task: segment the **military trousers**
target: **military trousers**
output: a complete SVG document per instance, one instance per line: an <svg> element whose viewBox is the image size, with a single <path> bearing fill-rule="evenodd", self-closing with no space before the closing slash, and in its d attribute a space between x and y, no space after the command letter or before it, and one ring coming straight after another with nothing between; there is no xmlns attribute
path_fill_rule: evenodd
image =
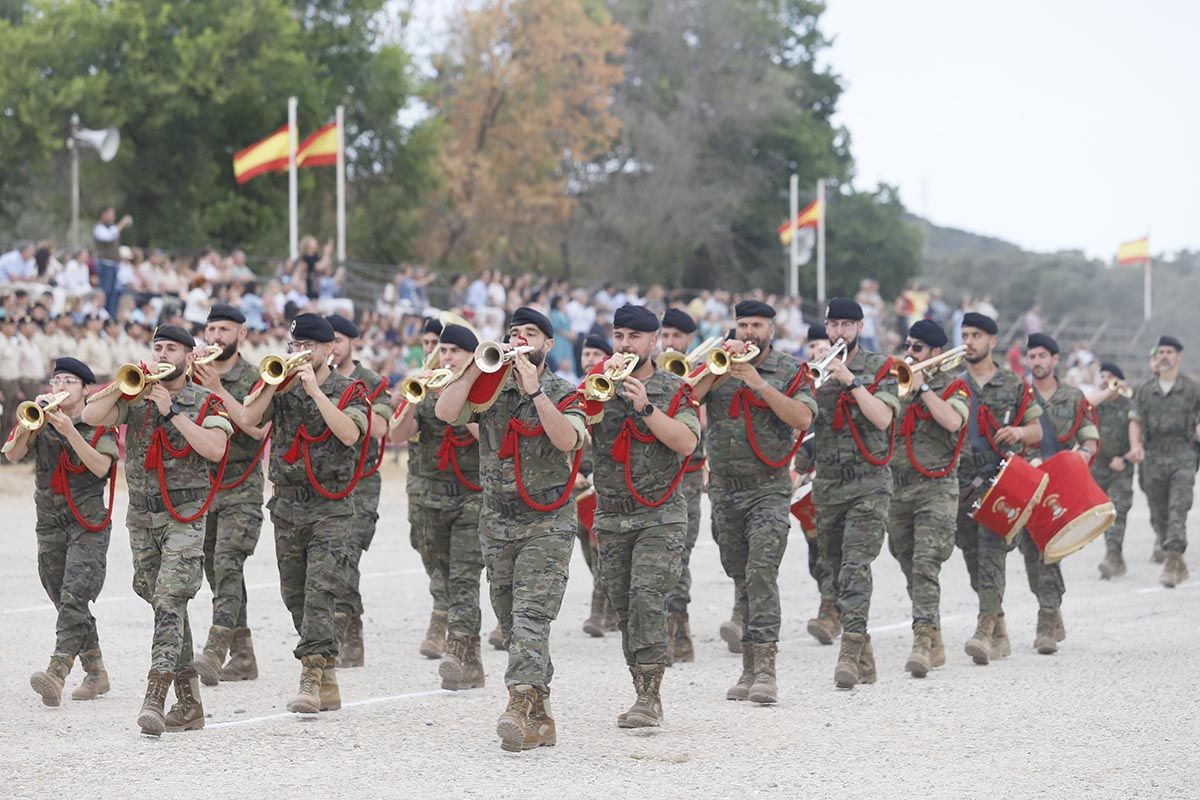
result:
<svg viewBox="0 0 1200 800"><path fill-rule="evenodd" d="M953 553L955 542L955 522L958 500L957 483L952 479L946 480L919 479L914 483L896 491L890 501L888 513L888 548L901 566L912 605L913 627L926 626L940 628L940 572L942 565Z"/></svg>
<svg viewBox="0 0 1200 800"><path fill-rule="evenodd" d="M975 492L969 492L973 485L966 482L966 477L960 473L959 489L960 499L957 513L955 541L962 553L968 572L971 587L977 595L980 613L997 614L1001 612L1006 583L1006 558L1012 548L1002 537L975 521L971 514L971 503L983 490L977 487Z"/></svg>
<svg viewBox="0 0 1200 800"><path fill-rule="evenodd" d="M361 561L364 553L373 541L379 517L378 509L380 497L378 484L373 490L368 486L361 494L357 487L349 499L353 503L354 511L350 532L346 545L346 573L341 590L335 603L335 612L360 618L364 612L360 586L361 582ZM370 478L377 478L377 474Z"/></svg>
<svg viewBox="0 0 1200 800"><path fill-rule="evenodd" d="M597 528L601 566L605 589L618 617L618 627L622 635L622 647L627 664L668 664L667 595L677 584L684 556L686 540L686 523L651 524L644 528L630 529L628 520L614 530Z"/></svg>
<svg viewBox="0 0 1200 800"><path fill-rule="evenodd" d="M712 509L712 527L718 543L722 565L727 575L734 580L737 603L742 619L742 641L748 643L778 642L781 628L781 610L778 573L787 545L789 530L788 511L790 496L788 484L734 489L721 486L718 481L710 481L709 492Z"/></svg>
<svg viewBox="0 0 1200 800"><path fill-rule="evenodd" d="M821 560L833 583L843 630L852 633L866 633L873 590L872 563L882 550L887 522L887 511L891 488L890 478L887 484L857 497L836 500L829 495L834 493L814 486L814 500Z"/></svg>
<svg viewBox="0 0 1200 800"><path fill-rule="evenodd" d="M1028 531L1023 529L1017 537L1016 544L1024 559L1028 583L1031 591L1036 596L1040 608L1051 609L1060 609L1062 602L1062 598L1065 593L1065 586L1060 563L1046 564L1040 551Z"/></svg>
<svg viewBox="0 0 1200 800"><path fill-rule="evenodd" d="M65 506L53 512L38 510L36 528L38 570L41 583L57 612L55 653L72 657L99 646L96 622L88 605L98 597L105 579L107 552L110 540L111 525L97 532L88 531L75 520ZM80 512L94 524L102 517L103 511L97 503L84 505Z"/></svg>
<svg viewBox="0 0 1200 800"><path fill-rule="evenodd" d="M1193 494L1197 468L1196 457L1189 452L1175 457L1147 457L1142 467L1145 478L1145 489L1149 503L1152 528L1161 536L1163 551L1183 554L1186 550L1187 538L1187 517L1193 504Z"/></svg>
<svg viewBox="0 0 1200 800"><path fill-rule="evenodd" d="M1124 539L1127 517L1132 505L1133 465L1128 465L1123 471L1115 472L1105 467L1097 468L1093 473L1093 477L1102 490L1109 496L1116 512L1115 522L1105 533L1105 539L1108 549L1121 550Z"/></svg>
<svg viewBox="0 0 1200 800"><path fill-rule="evenodd" d="M570 556L574 544L576 521L574 504L570 502L553 512L515 518L488 506L485 498L480 513L479 532L492 605L506 643L509 657L505 677L506 685L529 685L548 690L554 671L549 644L550 628L560 609L568 577Z"/></svg>
<svg viewBox="0 0 1200 800"><path fill-rule="evenodd" d="M449 633L472 637L479 635L482 622L480 604L480 576L484 566L479 530L480 497L478 493L458 497L447 508L435 509L422 507L418 513L425 515L422 526L428 545L428 551L434 559L435 575L445 584Z"/></svg>
<svg viewBox="0 0 1200 800"><path fill-rule="evenodd" d="M206 515L205 525L204 556L205 575L213 592L213 625L229 628L247 628L247 612L244 563L253 554L260 536L263 520L261 479L243 491L243 487L252 482L253 477L242 486L220 493ZM231 470L237 476L241 471Z"/></svg>
<svg viewBox="0 0 1200 800"><path fill-rule="evenodd" d="M204 516L189 523L181 522L166 511L152 511L140 508L132 500L126 519L134 565L133 587L136 594L151 604L154 614L154 627L151 652L151 668L163 671L177 671L190 667L193 660L193 644L187 606L199 589L203 578ZM191 501L175 508L181 517L189 517L199 511L203 501Z"/></svg>
<svg viewBox="0 0 1200 800"><path fill-rule="evenodd" d="M414 496L410 493L408 510L410 529L410 542L420 557L429 582L429 590L433 603L433 611L447 613L449 606L449 589L448 554L436 552L428 541L431 537L426 530L430 521L438 510L423 507L414 502Z"/></svg>
<svg viewBox="0 0 1200 800"><path fill-rule="evenodd" d="M703 469L683 476L678 490L683 492L686 500L688 517L685 531L684 548L679 578L667 597L667 612L672 613L686 613L691 600L690 589L692 582L690 568L690 556L698 539L701 520L701 500L703 493Z"/></svg>

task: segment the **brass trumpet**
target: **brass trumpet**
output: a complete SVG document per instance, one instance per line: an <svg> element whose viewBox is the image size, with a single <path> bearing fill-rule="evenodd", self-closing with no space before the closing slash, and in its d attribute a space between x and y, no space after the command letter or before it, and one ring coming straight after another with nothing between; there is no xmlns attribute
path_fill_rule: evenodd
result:
<svg viewBox="0 0 1200 800"><path fill-rule="evenodd" d="M708 352L706 359L707 371L715 375L724 375L733 364L750 362L759 355L760 351L756 345L749 344L744 353L735 355L722 347L717 347Z"/></svg>
<svg viewBox="0 0 1200 800"><path fill-rule="evenodd" d="M891 371L892 375L896 377L899 385L898 392L900 397L905 397L915 389L914 373L920 371L931 375L949 371L959 366L963 361L966 349L965 345L961 345L921 362L913 364L905 360L894 362Z"/></svg>
<svg viewBox="0 0 1200 800"><path fill-rule="evenodd" d="M1113 379L1106 384L1102 386L1102 388L1116 393L1123 398L1128 398L1132 397L1133 391L1131 387L1126 383L1117 379Z"/></svg>
<svg viewBox="0 0 1200 800"><path fill-rule="evenodd" d="M659 368L671 373L680 378L686 378L692 371L699 358L703 356L715 347L719 345L722 340L722 336L715 336L705 341L689 352L684 354L674 350L668 350L661 353L656 359L656 363Z"/></svg>
<svg viewBox="0 0 1200 800"><path fill-rule="evenodd" d="M819 388L829 380L828 367L835 359L846 356L847 350L847 345L844 339L839 339L828 354L817 362L810 362L808 366L811 379L815 388Z"/></svg>
<svg viewBox="0 0 1200 800"><path fill-rule="evenodd" d="M400 384L399 388L406 401L411 404L419 404L426 398L430 390L439 391L453 381L455 374L451 369L445 368L432 369L431 373L423 378L412 377L404 379Z"/></svg>
<svg viewBox="0 0 1200 800"><path fill-rule="evenodd" d="M142 366L138 364L128 363L121 365L117 370L114 377L114 384L124 397L135 397L140 396L150 383L161 381L167 377L175 371L174 365L161 361L157 366L157 372L149 375L144 372Z"/></svg>
<svg viewBox="0 0 1200 800"><path fill-rule="evenodd" d="M515 359L517 354L533 352L534 347L526 345L517 346L505 351L501 344L493 341L483 341L477 347L474 357L474 363L481 372L491 374L499 371L509 362Z"/></svg>
<svg viewBox="0 0 1200 800"><path fill-rule="evenodd" d="M625 365L617 367L606 366L603 372L591 374L585 377L582 386L584 397L588 400L607 402L615 398L616 394L617 384L629 377L637 366L638 356L632 353L618 354L618 358L623 359Z"/></svg>
<svg viewBox="0 0 1200 800"><path fill-rule="evenodd" d="M25 401L19 404L16 409L16 419L19 424L31 432L36 432L44 426L46 421L46 413L56 409L71 396L68 392L57 392L44 405L34 401Z"/></svg>
<svg viewBox="0 0 1200 800"><path fill-rule="evenodd" d="M260 377L265 384L274 386L282 383L294 369L309 361L311 356L311 350L303 350L285 358L277 355L269 355L263 358L260 364Z"/></svg>
<svg viewBox="0 0 1200 800"><path fill-rule="evenodd" d="M213 362L221 355L224 349L221 345L210 345L205 348L208 352L204 355L193 360L192 364L206 365Z"/></svg>

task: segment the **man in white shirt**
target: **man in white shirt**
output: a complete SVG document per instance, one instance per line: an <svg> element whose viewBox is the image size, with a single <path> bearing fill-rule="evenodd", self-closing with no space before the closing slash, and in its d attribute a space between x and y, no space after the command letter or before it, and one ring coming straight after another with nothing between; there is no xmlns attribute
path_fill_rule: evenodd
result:
<svg viewBox="0 0 1200 800"><path fill-rule="evenodd" d="M0 284L16 283L34 280L36 269L33 258L35 249L33 243L27 241L21 243L17 248L6 253L0 257Z"/></svg>
<svg viewBox="0 0 1200 800"><path fill-rule="evenodd" d="M126 215L116 222L115 208L109 206L102 209L99 219L93 230L93 236L97 258L96 266L100 284L100 289L104 292L106 307L109 316L115 316L118 308L119 290L117 280L120 258L119 248L121 231L132 223L132 216Z"/></svg>
<svg viewBox="0 0 1200 800"><path fill-rule="evenodd" d="M0 442L7 441L14 423L20 387L20 357L17 339L17 328L16 319L0 310L0 394L3 394L3 412L0 416Z"/></svg>
<svg viewBox="0 0 1200 800"><path fill-rule="evenodd" d="M46 388L48 360L37 342L40 332L40 327L34 319L27 315L20 320L18 333L15 338L19 359L21 393L27 398L31 400L43 393Z"/></svg>

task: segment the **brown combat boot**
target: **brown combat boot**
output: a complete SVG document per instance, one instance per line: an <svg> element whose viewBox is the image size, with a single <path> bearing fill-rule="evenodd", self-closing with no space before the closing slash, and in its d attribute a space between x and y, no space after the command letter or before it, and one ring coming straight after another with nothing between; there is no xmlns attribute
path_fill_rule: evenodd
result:
<svg viewBox="0 0 1200 800"><path fill-rule="evenodd" d="M174 674L174 684L177 701L164 718L165 730L172 733L203 729L205 719L200 694L200 680L197 669L191 667Z"/></svg>
<svg viewBox="0 0 1200 800"><path fill-rule="evenodd" d="M864 638L864 643L860 655L858 667L859 676L857 682L865 684L874 684L877 680L877 674L870 634L863 634Z"/></svg>
<svg viewBox="0 0 1200 800"><path fill-rule="evenodd" d="M690 631L689 616L686 612L675 612L669 615L669 619L674 619L674 630L669 642L671 651L674 661L686 663L694 662L695 657L694 646Z"/></svg>
<svg viewBox="0 0 1200 800"><path fill-rule="evenodd" d="M441 611L432 611L430 620L425 639L420 646L420 654L430 659L440 659L445 654L448 617L447 612Z"/></svg>
<svg viewBox="0 0 1200 800"><path fill-rule="evenodd" d="M230 650L230 658L221 670L220 681L240 681L257 679L258 675L256 658L252 643L251 632L249 628L235 628Z"/></svg>
<svg viewBox="0 0 1200 800"><path fill-rule="evenodd" d="M311 655L300 658L302 667L298 695L286 705L289 712L304 714L318 714L321 705L320 690L322 680L322 674L327 665L324 657L316 655Z"/></svg>
<svg viewBox="0 0 1200 800"><path fill-rule="evenodd" d="M341 612L335 612L334 617L334 639L338 650L338 654L335 660L335 666L346 666L345 662L346 644L349 633L349 615Z"/></svg>
<svg viewBox="0 0 1200 800"><path fill-rule="evenodd" d="M859 668L862 656L862 652L866 643L866 634L842 632L840 649L834 677L836 686L843 689L853 689L860 679Z"/></svg>
<svg viewBox="0 0 1200 800"><path fill-rule="evenodd" d="M500 651L504 651L507 649L501 628L498 623L497 626L489 633L488 640L489 644L496 650Z"/></svg>
<svg viewBox="0 0 1200 800"><path fill-rule="evenodd" d="M747 699L751 702L762 704L772 704L777 702L777 685L776 664L777 642L763 642L750 645L752 652L754 668L754 680L749 689Z"/></svg>
<svg viewBox="0 0 1200 800"><path fill-rule="evenodd" d="M603 625L605 632L614 632L619 630L619 617L615 608L605 592L604 603Z"/></svg>
<svg viewBox="0 0 1200 800"><path fill-rule="evenodd" d="M635 702L628 711L618 717L618 726L624 728L659 727L662 721L662 710L660 694L661 684L665 671L665 665L658 664L654 665L631 665L630 670L636 694Z"/></svg>
<svg viewBox="0 0 1200 800"><path fill-rule="evenodd" d="M914 629L912 650L904 668L915 678L925 678L932 667L932 635L933 629L927 626L919 626Z"/></svg>
<svg viewBox="0 0 1200 800"><path fill-rule="evenodd" d="M750 688L754 683L755 675L754 652L748 648L743 653L743 670L736 684L727 690L726 698L729 700L744 701L748 699Z"/></svg>
<svg viewBox="0 0 1200 800"><path fill-rule="evenodd" d="M215 625L210 628L207 641L200 655L194 659L193 666L198 674L202 683L207 686L216 686L220 680L220 673L231 645L233 636L233 629Z"/></svg>
<svg viewBox="0 0 1200 800"><path fill-rule="evenodd" d="M448 638L445 654L439 667L439 674L442 680L441 687L448 690L464 690L483 687L484 679L481 660L479 637L470 637L452 633Z"/></svg>
<svg viewBox="0 0 1200 800"><path fill-rule="evenodd" d="M1167 588L1173 588L1187 580L1190 576L1182 554L1170 551L1166 556L1163 572L1160 578L1160 583Z"/></svg>
<svg viewBox="0 0 1200 800"><path fill-rule="evenodd" d="M80 654L80 662L85 672L85 677L78 687L73 691L71 696L73 700L92 700L109 691L110 687L108 675L104 665L100 649L98 647Z"/></svg>
<svg viewBox="0 0 1200 800"><path fill-rule="evenodd" d="M1034 646L1039 654L1048 655L1057 652L1057 640L1056 609L1039 608L1037 625Z"/></svg>
<svg viewBox="0 0 1200 800"><path fill-rule="evenodd" d="M995 614L979 613L976 630L972 637L965 643L964 649L967 655L971 656L976 664L987 665L992 657L992 644L997 618Z"/></svg>
<svg viewBox="0 0 1200 800"><path fill-rule="evenodd" d="M319 688L320 712L340 710L342 706L339 686L335 667L329 665L327 658L326 665L322 671Z"/></svg>
<svg viewBox="0 0 1200 800"><path fill-rule="evenodd" d="M556 745L556 724L551 714L548 700L549 688L545 690L535 689L532 705L529 716L528 728L523 749L534 749L538 747Z"/></svg>
<svg viewBox="0 0 1200 800"><path fill-rule="evenodd" d="M1155 532L1155 541L1152 552L1152 562L1160 564L1165 562L1166 556L1162 546L1163 540L1161 534Z"/></svg>
<svg viewBox="0 0 1200 800"><path fill-rule="evenodd" d="M358 615L351 615L348 619L348 626L346 634L345 649L340 651L338 665L348 667L363 667L365 662L365 651L363 637L363 628L362 617Z"/></svg>
<svg viewBox="0 0 1200 800"><path fill-rule="evenodd" d="M590 616L583 622L582 631L594 638L600 638L605 635L604 618L606 595L599 585L594 585L592 594Z"/></svg>
<svg viewBox="0 0 1200 800"><path fill-rule="evenodd" d="M940 627L936 627L932 629L932 637L930 654L932 668L937 668L945 665L946 661L944 644Z"/></svg>
<svg viewBox="0 0 1200 800"><path fill-rule="evenodd" d="M1107 549L1106 555L1103 561L1099 564L1098 569L1103 580L1109 580L1126 574L1127 568L1119 545L1110 544Z"/></svg>
<svg viewBox="0 0 1200 800"><path fill-rule="evenodd" d="M832 645L834 640L842 631L839 614L835 598L822 596L817 617L807 621L807 631L823 645Z"/></svg>
<svg viewBox="0 0 1200 800"><path fill-rule="evenodd" d="M164 709L166 698L174 680L175 674L171 671L151 669L148 674L146 691L142 707L137 719L137 724L144 735L160 736L166 729Z"/></svg>
<svg viewBox="0 0 1200 800"><path fill-rule="evenodd" d="M741 640L742 632L742 622L740 605L735 603L730 620L721 623L719 630L720 637L725 641L730 652L737 653L743 653L743 644Z"/></svg>
<svg viewBox="0 0 1200 800"><path fill-rule="evenodd" d="M537 692L533 686L525 684L508 686L509 694L509 701L505 711L499 716L496 732L501 741L501 748L506 751L517 752L525 749L526 738L530 732L530 718Z"/></svg>
<svg viewBox="0 0 1200 800"><path fill-rule="evenodd" d="M996 615L992 639L991 657L997 659L1007 657L1011 655L1011 642L1008 636L1006 628L1005 613L1002 611Z"/></svg>
<svg viewBox="0 0 1200 800"><path fill-rule="evenodd" d="M64 654L54 653L51 658L47 670L33 673L30 678L30 685L41 697L44 705L54 707L60 706L62 693L66 679L71 669L73 662L73 657Z"/></svg>

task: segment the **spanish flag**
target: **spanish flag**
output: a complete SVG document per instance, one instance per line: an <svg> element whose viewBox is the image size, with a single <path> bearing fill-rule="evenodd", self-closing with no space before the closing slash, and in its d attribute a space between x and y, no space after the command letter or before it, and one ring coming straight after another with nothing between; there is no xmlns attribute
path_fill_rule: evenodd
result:
<svg viewBox="0 0 1200 800"><path fill-rule="evenodd" d="M796 218L795 228L815 227L819 222L821 209L818 201L814 201L800 211ZM785 221L776 229L782 246L786 247L790 245L793 227L790 221Z"/></svg>
<svg viewBox="0 0 1200 800"><path fill-rule="evenodd" d="M1119 247L1117 255L1117 266L1128 266L1149 264L1151 262L1148 235L1139 239L1123 243Z"/></svg>
<svg viewBox="0 0 1200 800"><path fill-rule="evenodd" d="M337 121L324 125L304 140L299 146L296 157L297 167L310 167L336 165L337 160L338 138Z"/></svg>
<svg viewBox="0 0 1200 800"><path fill-rule="evenodd" d="M236 181L240 185L263 173L287 171L288 166L289 126L285 124L269 136L236 153L233 158L233 168Z"/></svg>

